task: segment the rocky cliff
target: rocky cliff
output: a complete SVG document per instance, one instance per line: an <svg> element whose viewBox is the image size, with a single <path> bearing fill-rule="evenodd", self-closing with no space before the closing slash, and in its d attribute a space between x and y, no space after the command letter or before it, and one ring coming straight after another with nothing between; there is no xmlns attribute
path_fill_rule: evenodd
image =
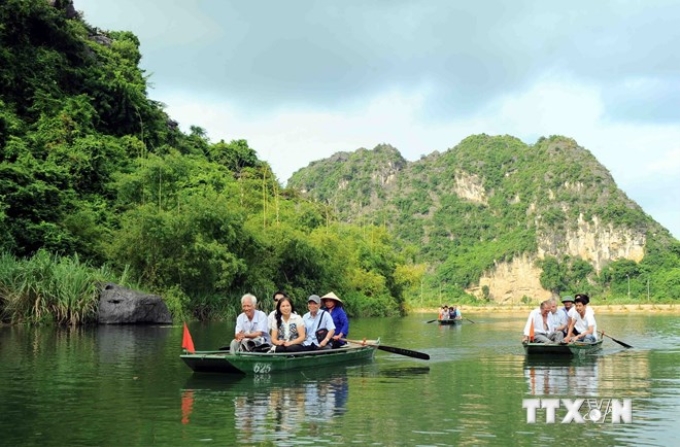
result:
<svg viewBox="0 0 680 447"><path fill-rule="evenodd" d="M647 215L617 187L609 172L587 150L565 137L542 138L531 146L509 136L497 137L476 134L443 153L435 152L414 162L406 162L396 149L383 144L371 151L364 149L318 161L294 174L288 186L300 189L309 197L331 205L340 218L347 221L387 226L416 251L415 261L429 264L429 283L430 287L460 288L479 298L505 303L518 302L525 297L539 299L577 287L600 293L607 292L609 273L602 275L603 270L622 262L643 263L649 247L649 238L652 234L661 250L674 240L669 233ZM543 269L546 261L552 263L550 272Z"/></svg>

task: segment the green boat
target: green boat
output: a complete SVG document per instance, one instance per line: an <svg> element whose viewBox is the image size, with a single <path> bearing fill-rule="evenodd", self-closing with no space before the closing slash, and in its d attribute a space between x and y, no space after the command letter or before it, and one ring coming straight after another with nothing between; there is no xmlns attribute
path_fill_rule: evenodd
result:
<svg viewBox="0 0 680 447"><path fill-rule="evenodd" d="M522 343L527 356L555 356L580 357L591 353L600 350L603 340L601 339L592 343L579 342L567 343Z"/></svg>
<svg viewBox="0 0 680 447"><path fill-rule="evenodd" d="M437 320L439 325L457 325L462 323L462 319L449 319L445 320Z"/></svg>
<svg viewBox="0 0 680 447"><path fill-rule="evenodd" d="M371 344L361 345L346 345L340 348L327 350L299 352L266 353L252 352L242 352L232 353L228 351L198 351L194 353L185 352L179 356L194 372L251 375L268 374L301 369L313 370L333 365L346 364L372 360L376 350L379 346L379 341L372 341Z"/></svg>

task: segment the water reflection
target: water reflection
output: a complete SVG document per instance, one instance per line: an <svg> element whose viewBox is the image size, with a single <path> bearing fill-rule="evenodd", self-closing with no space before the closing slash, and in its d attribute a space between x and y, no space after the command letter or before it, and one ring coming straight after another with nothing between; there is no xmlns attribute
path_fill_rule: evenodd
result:
<svg viewBox="0 0 680 447"><path fill-rule="evenodd" d="M131 357L142 355L152 355L163 350L167 343L167 339L172 330L171 326L149 325L102 325L92 329L97 345L97 350L101 364L117 364Z"/></svg>
<svg viewBox="0 0 680 447"><path fill-rule="evenodd" d="M593 396L598 394L598 362L596 357L592 356L590 358L578 359L564 359L554 358L539 360L527 357L524 366L524 374L528 387L528 394L535 396L573 395L580 396Z"/></svg>
<svg viewBox="0 0 680 447"><path fill-rule="evenodd" d="M228 424L233 424L234 442L249 445L272 442L278 445L289 445L315 441L329 427L328 423L343 417L348 411L348 404L351 400L350 384L354 383L356 390L353 398L358 402L363 402L367 379L381 384L386 381L403 380L411 381L415 375L423 375L429 372L429 367L400 366L387 368L372 364L350 367L332 372L320 370L250 377L234 377L206 374L194 374L186 382L181 392L181 421L184 426L203 425L206 419L215 419L217 408L226 409L218 417Z"/></svg>
<svg viewBox="0 0 680 447"><path fill-rule="evenodd" d="M204 410L203 403L208 407L217 400L223 403L230 401L233 405L233 420L237 441L243 443L256 443L274 440L284 442L293 438L303 429L307 429L314 424L322 424L345 414L349 391L349 379L346 373L320 377L315 375L297 373L272 376L265 376L233 378L193 375L182 391L182 423L187 425Z"/></svg>
<svg viewBox="0 0 680 447"><path fill-rule="evenodd" d="M395 319L357 319L352 325L357 334L389 334L389 344L433 353L433 360L426 362L379 351L374 362L345 369L256 378L193 374L177 357L183 329L114 327L65 330L52 328L0 327L0 445L37 445L49 447L96 445L154 446L201 445L381 445L473 445L478 446L563 445L578 439L581 444L604 446L676 445L680 412L680 339L677 316L603 316L597 320L616 337L636 346L627 350L608 339L601 354L588 359L550 362L527 360L517 339L517 319L485 316L455 332L441 331L417 318ZM613 424L546 424L544 410L539 410L540 423L526 424L527 412L521 405L524 398L581 398L601 404L609 399L632 399L633 423ZM222 324L196 326L194 341L199 346L220 346L228 332ZM584 395L573 380L585 373L597 378L590 395ZM566 415L562 406L557 415Z"/></svg>
<svg viewBox="0 0 680 447"><path fill-rule="evenodd" d="M463 323L457 323L459 324L442 325L438 325L439 331L443 333L443 332L448 331L458 332L462 331L462 327Z"/></svg>
<svg viewBox="0 0 680 447"><path fill-rule="evenodd" d="M601 395L608 396L635 397L648 395L647 381L650 376L649 352L643 351L622 351L614 353L606 353L578 358L538 358L526 357L524 363L524 376L527 384L528 394L539 396L562 396L566 395L593 396ZM624 391L622 383L626 384Z"/></svg>
<svg viewBox="0 0 680 447"><path fill-rule="evenodd" d="M428 374L430 370L429 366L406 366L402 367L396 367L386 368L381 370L376 374L384 378L399 379L403 379L410 380L414 377L412 376Z"/></svg>

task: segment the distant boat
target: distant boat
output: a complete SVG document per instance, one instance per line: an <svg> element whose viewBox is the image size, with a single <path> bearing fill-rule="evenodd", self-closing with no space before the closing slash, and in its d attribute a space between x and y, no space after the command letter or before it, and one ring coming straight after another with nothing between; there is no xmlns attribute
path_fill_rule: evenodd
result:
<svg viewBox="0 0 680 447"><path fill-rule="evenodd" d="M445 320L437 320L439 325L455 325L460 324L462 323L462 319L447 319Z"/></svg>
<svg viewBox="0 0 680 447"><path fill-rule="evenodd" d="M179 356L193 371L203 373L242 374L249 375L268 374L300 369L313 370L333 365L354 363L373 359L375 352L379 347L379 339L364 345L348 345L335 349L313 351L272 353L250 352L242 352L232 353L228 351L198 351L194 353L184 353Z"/></svg>
<svg viewBox="0 0 680 447"><path fill-rule="evenodd" d="M600 350L603 340L601 339L592 343L581 342L565 343L522 343L527 356L565 356L570 357L577 356L581 356Z"/></svg>

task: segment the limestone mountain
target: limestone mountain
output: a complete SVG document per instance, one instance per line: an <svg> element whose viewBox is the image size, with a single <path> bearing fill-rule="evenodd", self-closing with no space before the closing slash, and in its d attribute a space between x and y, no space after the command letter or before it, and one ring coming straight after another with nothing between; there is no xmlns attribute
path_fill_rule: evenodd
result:
<svg viewBox="0 0 680 447"><path fill-rule="evenodd" d="M558 136L539 139L533 146L510 136L472 135L444 153L434 152L414 162L407 162L395 147L382 144L372 150L360 149L352 153L340 152L327 159L314 162L293 174L288 184L313 200L324 203L343 221L361 224L370 223L387 227L404 243L415 247L414 262L426 264L429 272L426 283L430 290L455 296L464 290L478 298L504 302L545 298L551 293L583 291L606 296L624 294L632 285L634 296L643 296L648 283L654 284L653 294L672 297L680 298L680 291L670 285L679 279L678 261L680 243L620 190L609 172L591 153L569 138Z"/></svg>

